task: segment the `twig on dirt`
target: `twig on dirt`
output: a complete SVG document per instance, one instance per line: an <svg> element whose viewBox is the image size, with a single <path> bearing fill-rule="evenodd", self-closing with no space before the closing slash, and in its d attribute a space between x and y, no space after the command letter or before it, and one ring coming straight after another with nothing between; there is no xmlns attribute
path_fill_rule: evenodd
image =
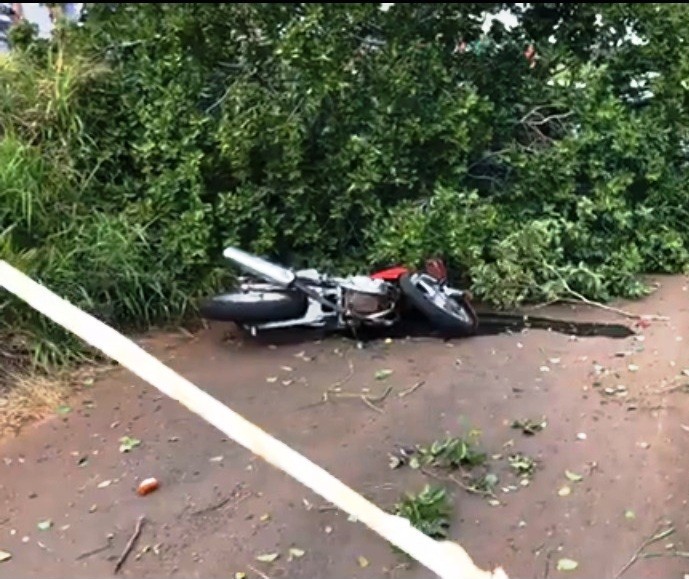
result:
<svg viewBox="0 0 689 579"><path fill-rule="evenodd" d="M135 529L123 551L116 563L114 569L114 574L117 574L125 562L132 550L136 541L141 533L142 528L145 521L145 516L141 515L137 520Z"/></svg>
<svg viewBox="0 0 689 579"><path fill-rule="evenodd" d="M85 559L102 552L112 547L112 538L108 538L106 544L102 546L83 553L77 556L76 559L77 561Z"/></svg>
<svg viewBox="0 0 689 579"><path fill-rule="evenodd" d="M311 406L313 406L330 401L331 397L338 398L358 398L371 409L379 413L385 412L375 404L378 404L385 400L389 395L392 390L392 386L388 386L382 394L377 397L373 397L369 394L362 392L333 391L329 388L324 394L324 399L320 402Z"/></svg>
<svg viewBox="0 0 689 579"><path fill-rule="evenodd" d="M384 410L375 405L384 401L388 396L392 390L392 386L388 386L381 396L374 398L364 394L361 395L361 399L365 404L376 412L383 413Z"/></svg>
<svg viewBox="0 0 689 579"><path fill-rule="evenodd" d="M218 510L223 507L231 501L233 497L231 496L225 498L218 502L208 507L192 512L190 516L197 516Z"/></svg>
<svg viewBox="0 0 689 579"><path fill-rule="evenodd" d="M331 384L324 394L325 397L329 391L331 392L342 386L350 380L353 376L355 371L354 369L354 365L351 359L348 362L349 371L347 375L343 378Z"/></svg>
<svg viewBox="0 0 689 579"><path fill-rule="evenodd" d="M590 299L578 292L572 289L560 273L550 264L544 263L545 267L555 274L559 279L565 292L572 296L575 299L559 298L557 301L564 303L571 303L578 304L582 303L589 306L594 307L617 314L626 318L630 319L654 321L668 321L670 317L651 314L636 314L623 309L601 303Z"/></svg>
<svg viewBox="0 0 689 579"><path fill-rule="evenodd" d="M674 557L685 558L689 558L689 552L672 550L668 552L659 552L645 553L639 556L640 558L647 559L651 558Z"/></svg>
<svg viewBox="0 0 689 579"><path fill-rule="evenodd" d="M553 305L557 304L557 303L562 301L561 298L555 298L550 300L532 305L527 308L530 311L534 311Z"/></svg>
<svg viewBox="0 0 689 579"><path fill-rule="evenodd" d="M197 516L210 513L211 512L216 511L222 508L234 499L236 499L235 506L239 504L251 496L251 492L246 492L241 496L240 493L242 484L238 484L232 491L229 496L226 497L216 503L198 510L191 513L191 516Z"/></svg>
<svg viewBox="0 0 689 579"><path fill-rule="evenodd" d="M635 552L629 560L620 570L615 576L614 579L618 579L620 577L641 558L645 556L643 552L647 547L654 543L662 540L673 534L675 531L674 525L662 530L657 530L651 537L647 538Z"/></svg>
<svg viewBox="0 0 689 579"><path fill-rule="evenodd" d="M398 393L398 397L400 397L401 398L411 394L421 387L425 384L424 380L418 382L411 387L403 391Z"/></svg>
<svg viewBox="0 0 689 579"><path fill-rule="evenodd" d="M263 579L271 579L269 576L256 568L249 564L248 566L247 564L247 568L257 575Z"/></svg>
<svg viewBox="0 0 689 579"><path fill-rule="evenodd" d="M550 568L552 556L555 552L557 550L553 549L549 549L546 553L545 564L543 579L548 579L550 571Z"/></svg>
<svg viewBox="0 0 689 579"><path fill-rule="evenodd" d="M318 406L327 403L329 400L330 395L338 393L336 391L340 388L352 378L354 374L354 366L352 360L348 360L349 371L346 376L330 385L323 393L321 399L317 402L305 405L299 408L301 410Z"/></svg>
<svg viewBox="0 0 689 579"><path fill-rule="evenodd" d="M340 510L337 506L333 505L324 505L317 508L318 512L327 512L336 511Z"/></svg>
<svg viewBox="0 0 689 579"><path fill-rule="evenodd" d="M486 497L497 498L495 494L491 491L480 489L474 486L468 485L453 475L449 475L445 477L437 474L425 468L419 468L420 472L434 479L445 482L450 481L471 494L475 494Z"/></svg>
<svg viewBox="0 0 689 579"><path fill-rule="evenodd" d="M628 319L654 321L669 321L670 317L653 314L638 314L619 308L611 306L598 302L589 299L575 291L569 289L569 291L576 299L566 299L559 300L565 303L579 304L582 303L589 306L594 307L617 314Z"/></svg>
<svg viewBox="0 0 689 579"><path fill-rule="evenodd" d="M364 404L376 412L383 414L385 412L380 408L376 406L365 396L361 396L361 399Z"/></svg>
<svg viewBox="0 0 689 579"><path fill-rule="evenodd" d="M476 494L481 496L493 498L497 498L493 492L489 490L484 490L480 489L475 486L471 485L467 485L459 479L453 475L449 475L448 480L452 481L461 488L472 494Z"/></svg>
<svg viewBox="0 0 689 579"><path fill-rule="evenodd" d="M679 382L664 388L657 389L652 392L655 394L666 394L677 390L684 389L689 389L689 384L687 381L685 376L677 376L671 381L674 382L680 381Z"/></svg>

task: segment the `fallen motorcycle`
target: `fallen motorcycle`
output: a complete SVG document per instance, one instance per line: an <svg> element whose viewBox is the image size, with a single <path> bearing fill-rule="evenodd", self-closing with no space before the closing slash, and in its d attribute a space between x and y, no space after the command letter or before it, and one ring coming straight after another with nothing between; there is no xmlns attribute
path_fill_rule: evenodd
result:
<svg viewBox="0 0 689 579"><path fill-rule="evenodd" d="M222 254L248 275L240 278L237 290L206 299L200 305L200 315L207 320L232 322L256 335L258 331L292 327L324 328L330 330L356 329L363 327L388 327L397 323L411 308L421 313L435 330L449 337L467 336L475 333L478 326L478 317L470 302L470 293L447 286L447 274L444 264L438 260L429 260L424 271L413 271L404 267L395 267L379 271L369 275L355 275L341 278L325 275L313 269L294 271L233 247L227 247Z"/></svg>

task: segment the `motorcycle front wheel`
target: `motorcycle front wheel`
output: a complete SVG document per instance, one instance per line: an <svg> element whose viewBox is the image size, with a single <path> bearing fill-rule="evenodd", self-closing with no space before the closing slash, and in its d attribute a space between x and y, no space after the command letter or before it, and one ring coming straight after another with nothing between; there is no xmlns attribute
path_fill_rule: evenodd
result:
<svg viewBox="0 0 689 579"><path fill-rule="evenodd" d="M407 301L423 314L435 329L452 336L466 336L475 334L478 327L478 317L470 303L464 299L457 299L444 293L437 281L425 274L404 274L399 281L400 288Z"/></svg>
<svg viewBox="0 0 689 579"><path fill-rule="evenodd" d="M273 322L299 318L305 314L307 307L307 297L300 292L291 291L275 292L240 292L221 294L205 300L199 305L199 312L202 318L210 320L245 324Z"/></svg>

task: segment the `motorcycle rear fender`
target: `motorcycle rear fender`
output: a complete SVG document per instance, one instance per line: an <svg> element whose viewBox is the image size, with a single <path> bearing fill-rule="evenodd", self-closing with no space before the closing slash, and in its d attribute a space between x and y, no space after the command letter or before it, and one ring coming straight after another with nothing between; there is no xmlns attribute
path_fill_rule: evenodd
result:
<svg viewBox="0 0 689 579"><path fill-rule="evenodd" d="M248 253L233 247L226 247L223 252L224 257L234 262L244 270L249 273L255 276L284 287L290 287L296 278L296 275L290 270L259 257Z"/></svg>
<svg viewBox="0 0 689 579"><path fill-rule="evenodd" d="M380 279L384 281L393 282L397 281L404 274L410 272L406 267L398 266L378 271L374 273L370 276L374 279Z"/></svg>

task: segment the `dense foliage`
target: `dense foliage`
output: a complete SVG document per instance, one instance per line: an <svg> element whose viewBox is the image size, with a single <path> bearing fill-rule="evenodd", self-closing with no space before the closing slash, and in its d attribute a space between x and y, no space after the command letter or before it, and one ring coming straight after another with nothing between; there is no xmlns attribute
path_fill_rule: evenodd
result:
<svg viewBox="0 0 689 579"><path fill-rule="evenodd" d="M431 253L444 256L481 299L505 307L577 291L596 299L642 295L641 272L680 272L689 260L686 154L689 60L684 46L689 32L689 9L682 4L525 4L511 31L496 21L485 36L481 31L484 11L495 13L507 4L395 4L385 11L380 4L183 4L89 4L84 26L62 23L51 41L37 39L28 25L14 31L14 54L0 59L0 245L3 257L111 324L142 327L183 316L201 293L213 291L224 281L219 256L224 244L234 244L290 263L363 269L374 263L415 262ZM11 300L1 304L0 328L46 363L79 351L38 314ZM523 56L530 43L537 49L535 62Z"/></svg>

